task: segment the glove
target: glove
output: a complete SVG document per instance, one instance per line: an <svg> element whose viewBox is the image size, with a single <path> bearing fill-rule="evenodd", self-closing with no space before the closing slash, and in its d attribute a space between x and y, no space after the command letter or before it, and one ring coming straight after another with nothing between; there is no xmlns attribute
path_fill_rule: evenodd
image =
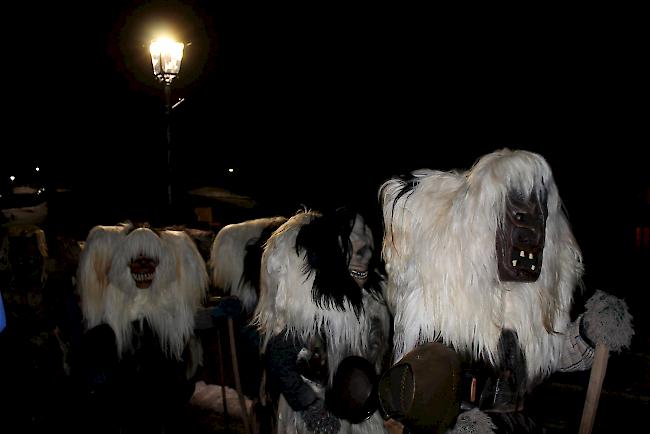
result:
<svg viewBox="0 0 650 434"><path fill-rule="evenodd" d="M340 420L326 409L324 400L319 398L317 400L301 413L303 420L309 430L315 434L335 434L340 430L341 424Z"/></svg>
<svg viewBox="0 0 650 434"><path fill-rule="evenodd" d="M495 424L487 414L477 409L473 409L460 414L454 427L449 432L449 434L492 434L495 432L496 428Z"/></svg>
<svg viewBox="0 0 650 434"><path fill-rule="evenodd" d="M211 312L212 318L217 319L231 317L235 317L242 312L243 306L241 302L237 297L233 296L224 296L218 298L216 303Z"/></svg>
<svg viewBox="0 0 650 434"><path fill-rule="evenodd" d="M611 351L619 352L623 348L629 348L634 331L631 324L632 316L629 314L627 305L623 300L599 290L585 303L586 310L582 318L580 325L580 335L593 347L599 343L605 344Z"/></svg>

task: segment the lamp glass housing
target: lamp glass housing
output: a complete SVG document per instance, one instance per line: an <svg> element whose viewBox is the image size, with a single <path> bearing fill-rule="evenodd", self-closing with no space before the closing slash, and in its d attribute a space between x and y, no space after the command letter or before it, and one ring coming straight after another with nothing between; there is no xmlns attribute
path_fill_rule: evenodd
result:
<svg viewBox="0 0 650 434"><path fill-rule="evenodd" d="M160 80L168 84L178 75L181 65L183 54L184 44L180 42L176 42L168 38L161 38L151 42L150 47L150 51L154 75Z"/></svg>

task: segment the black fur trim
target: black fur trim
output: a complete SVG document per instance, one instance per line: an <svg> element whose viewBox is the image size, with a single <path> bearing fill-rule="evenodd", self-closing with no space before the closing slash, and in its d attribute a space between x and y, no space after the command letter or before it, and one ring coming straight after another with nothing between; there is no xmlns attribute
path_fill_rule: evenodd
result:
<svg viewBox="0 0 650 434"><path fill-rule="evenodd" d="M253 238L247 242L243 265L243 270L241 278L241 283L250 283L253 287L258 297L259 297L260 287L260 272L261 260L265 245L269 238L277 228L283 224L283 221L274 221L266 227L265 227L258 238Z"/></svg>
<svg viewBox="0 0 650 434"><path fill-rule="evenodd" d="M403 174L393 179L399 179L402 185L402 188L395 198L393 200L391 214L392 216L394 214L396 205L399 199L403 196L412 193L420 182L418 178L411 173L407 174ZM381 189L379 196L380 196L380 205L383 210L384 206L383 199L384 195L384 188ZM384 231L387 233L387 228L384 227ZM390 230L392 240L392 227ZM384 224L385 227L385 221Z"/></svg>
<svg viewBox="0 0 650 434"><path fill-rule="evenodd" d="M315 272L315 278L312 288L312 298L320 308L345 310L345 300L349 301L358 316L362 309L362 292L354 279L350 276L348 266L351 255L351 244L349 239L353 227L356 214L348 210L340 209L333 213L315 217L312 221L301 228L296 239L296 252L299 256L305 251L307 260L303 272L309 276Z"/></svg>

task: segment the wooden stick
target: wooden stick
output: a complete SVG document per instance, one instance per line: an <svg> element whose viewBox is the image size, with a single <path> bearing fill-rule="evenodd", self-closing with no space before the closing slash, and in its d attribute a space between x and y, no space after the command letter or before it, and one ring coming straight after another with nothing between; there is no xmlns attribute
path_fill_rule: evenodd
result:
<svg viewBox="0 0 650 434"><path fill-rule="evenodd" d="M607 368L609 353L609 349L605 344L597 343L590 376L580 427L579 434L590 434L592 431L603 383Z"/></svg>
<svg viewBox="0 0 650 434"><path fill-rule="evenodd" d="M240 376L238 366L236 346L234 331L234 325L232 317L227 317L230 342L232 363L236 389L238 394L243 416L244 427L247 434L251 434L250 421L246 406L244 394L241 385Z"/></svg>
<svg viewBox="0 0 650 434"><path fill-rule="evenodd" d="M221 335L219 330L217 328L217 344L219 367L220 379L222 395L222 403L224 414L224 418L226 429L229 429L229 415L227 405L226 387L224 371L224 366L222 354L221 341Z"/></svg>

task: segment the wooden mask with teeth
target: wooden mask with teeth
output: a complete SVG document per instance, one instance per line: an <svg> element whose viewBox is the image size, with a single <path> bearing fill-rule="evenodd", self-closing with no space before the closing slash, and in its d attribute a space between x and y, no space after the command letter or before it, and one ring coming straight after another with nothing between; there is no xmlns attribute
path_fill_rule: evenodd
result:
<svg viewBox="0 0 650 434"><path fill-rule="evenodd" d="M132 345L132 322L146 320L159 339L162 348L173 358L180 359L183 350L193 332L195 311L200 307L208 289L208 277L204 261L192 239L184 231L168 230L153 230L147 227L137 227L130 223L115 226L96 226L90 231L80 256L77 277L83 315L88 329L104 323L108 324L115 332L119 354L129 351Z"/></svg>
<svg viewBox="0 0 650 434"><path fill-rule="evenodd" d="M350 274L362 289L368 281L371 263L373 255L373 248L374 244L372 232L365 222L364 218L359 214L357 214L354 223L350 236L351 254L348 267Z"/></svg>
<svg viewBox="0 0 650 434"><path fill-rule="evenodd" d="M499 278L502 282L534 282L539 278L541 271L545 238L546 220L548 215L546 199L546 194L538 195L535 190L527 197L516 191L510 191L506 199L504 219L497 231L496 242Z"/></svg>
<svg viewBox="0 0 650 434"><path fill-rule="evenodd" d="M396 177L384 183L380 190L384 222L383 256L388 274L387 298L395 313L394 342L395 361L421 343L441 341L476 358L498 364L504 361L500 345L504 329L515 332L526 362L529 380L534 383L557 367L562 346L563 332L568 327L574 291L580 286L583 271L581 251L573 235L549 164L541 155L523 150L501 149L479 158L469 170L444 171L425 169L414 171L406 177Z"/></svg>

